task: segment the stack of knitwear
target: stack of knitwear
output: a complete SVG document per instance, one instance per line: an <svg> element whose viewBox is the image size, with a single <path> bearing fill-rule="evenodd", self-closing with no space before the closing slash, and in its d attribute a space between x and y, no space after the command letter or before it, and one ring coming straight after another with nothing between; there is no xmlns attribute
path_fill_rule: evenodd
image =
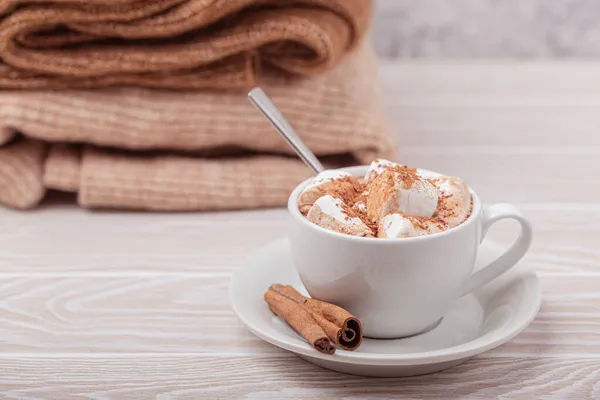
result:
<svg viewBox="0 0 600 400"><path fill-rule="evenodd" d="M365 163L377 157L392 158L396 147L379 100L376 59L367 41L363 39L370 19L371 1L356 0L4 0L0 6L0 203L13 208L28 209L40 203L49 189L77 193L77 202L84 207L159 210L212 210L283 206L292 188L311 174L246 98L247 90L258 85L266 91L313 151L329 166Z"/></svg>

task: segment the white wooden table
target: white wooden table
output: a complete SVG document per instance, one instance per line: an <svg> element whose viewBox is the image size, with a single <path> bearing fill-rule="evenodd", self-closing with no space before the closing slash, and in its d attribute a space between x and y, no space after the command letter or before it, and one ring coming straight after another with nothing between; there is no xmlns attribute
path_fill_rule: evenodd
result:
<svg viewBox="0 0 600 400"><path fill-rule="evenodd" d="M520 64L508 63L469 63L386 64L382 68L386 104L400 137L402 162L465 177L486 202L514 201L534 223L536 236L526 262L537 269L543 284L543 307L532 325L512 341L451 370L429 376L385 380L342 375L315 367L254 337L237 321L228 304L228 285L232 274L252 251L285 233L285 211L279 210L209 214L156 214L91 212L55 202L29 214L0 210L0 398L148 398L152 397L281 399L288 398L482 398L519 398L600 399L600 63ZM509 223L493 229L491 238L505 244L516 229Z"/></svg>

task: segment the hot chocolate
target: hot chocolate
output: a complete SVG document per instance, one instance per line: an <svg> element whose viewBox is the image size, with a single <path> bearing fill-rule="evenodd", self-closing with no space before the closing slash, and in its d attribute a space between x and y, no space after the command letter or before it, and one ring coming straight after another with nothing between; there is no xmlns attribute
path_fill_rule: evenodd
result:
<svg viewBox="0 0 600 400"><path fill-rule="evenodd" d="M412 168L385 160L375 160L371 164L364 178L356 177L344 171L338 170L330 170L320 173L302 192L298 198L298 208L308 220L321 227L342 233L355 236L385 238L406 238L437 233L458 226L470 216L472 205L468 187L460 178L435 175L429 176Z"/></svg>

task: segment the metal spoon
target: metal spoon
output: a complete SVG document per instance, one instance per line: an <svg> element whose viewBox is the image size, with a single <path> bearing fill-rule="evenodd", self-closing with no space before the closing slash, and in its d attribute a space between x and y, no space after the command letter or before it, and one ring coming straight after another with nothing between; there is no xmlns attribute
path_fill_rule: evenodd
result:
<svg viewBox="0 0 600 400"><path fill-rule="evenodd" d="M317 174L324 171L324 167L313 153L297 134L289 123L272 102L271 100L261 88L256 87L248 93L249 100L257 107L284 139L294 150L303 161Z"/></svg>

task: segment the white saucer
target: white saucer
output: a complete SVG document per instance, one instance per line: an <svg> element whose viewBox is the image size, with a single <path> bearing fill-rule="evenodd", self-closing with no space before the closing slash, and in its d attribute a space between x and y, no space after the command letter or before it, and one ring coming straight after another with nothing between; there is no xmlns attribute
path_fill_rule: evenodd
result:
<svg viewBox="0 0 600 400"><path fill-rule="evenodd" d="M234 276L230 289L230 298L233 309L241 320L254 334L272 344L295 353L309 362L325 368L345 373L368 376L389 377L409 376L434 372L454 366L478 354L496 347L515 337L534 319L541 302L541 287L535 272L519 265L473 294L459 299L437 327L424 334L402 339L380 340L365 338L360 348L353 352L337 349L335 355L325 355L315 350L279 318L273 315L262 298L264 293L272 283L291 284L307 295L291 262L288 239L280 239L267 245L254 254ZM496 245L484 241L479 250L476 267L485 265L498 256L503 250Z"/></svg>

